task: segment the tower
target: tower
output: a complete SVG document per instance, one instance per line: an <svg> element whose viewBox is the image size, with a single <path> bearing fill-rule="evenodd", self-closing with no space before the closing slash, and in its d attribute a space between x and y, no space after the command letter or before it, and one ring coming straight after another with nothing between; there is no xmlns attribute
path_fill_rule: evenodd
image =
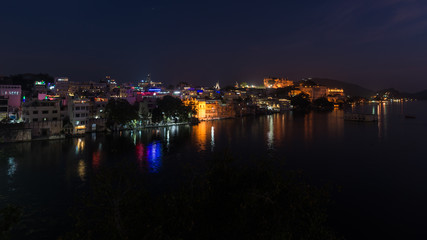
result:
<svg viewBox="0 0 427 240"><path fill-rule="evenodd" d="M214 87L214 89L219 90L220 90L219 81L218 81Z"/></svg>

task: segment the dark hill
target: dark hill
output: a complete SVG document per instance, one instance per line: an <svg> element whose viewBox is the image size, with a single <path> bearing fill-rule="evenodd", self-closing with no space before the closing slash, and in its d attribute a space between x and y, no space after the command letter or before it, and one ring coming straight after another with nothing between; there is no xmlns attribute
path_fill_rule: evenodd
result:
<svg viewBox="0 0 427 240"><path fill-rule="evenodd" d="M423 90L423 91L415 93L416 94L413 94L414 97L419 100L427 100L427 90Z"/></svg>

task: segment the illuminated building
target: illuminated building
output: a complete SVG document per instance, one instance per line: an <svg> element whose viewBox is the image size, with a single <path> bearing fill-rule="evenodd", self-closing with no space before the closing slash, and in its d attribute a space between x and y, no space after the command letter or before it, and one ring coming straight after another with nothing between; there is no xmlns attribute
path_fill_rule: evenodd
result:
<svg viewBox="0 0 427 240"><path fill-rule="evenodd" d="M93 99L95 100L90 108L90 118L94 118L97 119L101 118L105 118L105 108L108 102L108 99L106 98L97 97Z"/></svg>
<svg viewBox="0 0 427 240"><path fill-rule="evenodd" d="M344 91L343 89L335 88L328 88L327 91L328 95L339 95L344 96Z"/></svg>
<svg viewBox="0 0 427 240"><path fill-rule="evenodd" d="M46 136L57 135L61 132L63 124L62 120L60 118L60 109L59 100L45 100L41 101L35 100L36 101L26 103L23 105L22 110L23 115L22 118L28 128L31 128L31 133L32 137L41 136Z"/></svg>
<svg viewBox="0 0 427 240"><path fill-rule="evenodd" d="M64 87L64 91L66 88L68 91L68 95L75 95L75 94L83 96L98 94L106 91L107 87L106 83L86 82L68 82ZM111 89L115 89L116 85L109 85L111 86L115 86ZM68 86L68 88L65 87L66 86Z"/></svg>
<svg viewBox="0 0 427 240"><path fill-rule="evenodd" d="M82 100L73 100L69 101L69 105L68 108L70 120L73 125L74 129L73 133L77 133L77 134L86 132L86 125L88 124L88 120L90 115L90 105L89 101L85 99L80 99Z"/></svg>
<svg viewBox="0 0 427 240"><path fill-rule="evenodd" d="M291 109L291 101L287 99L279 99L279 103L280 111L286 111Z"/></svg>
<svg viewBox="0 0 427 240"><path fill-rule="evenodd" d="M213 90L210 90L202 88L193 88L187 87L182 90L181 93L181 98L183 99L200 98L204 98L213 96Z"/></svg>
<svg viewBox="0 0 427 240"><path fill-rule="evenodd" d="M63 77L59 78L55 78L55 89L54 87L55 92L61 96L61 97L65 97L68 96L69 92L69 88L70 84L69 79L66 77Z"/></svg>
<svg viewBox="0 0 427 240"><path fill-rule="evenodd" d="M206 117L206 101L202 100L198 100L193 98L191 99L185 99L183 102L185 106L193 106L196 112L196 116L194 116L200 120L204 120Z"/></svg>
<svg viewBox="0 0 427 240"><path fill-rule="evenodd" d="M226 92L225 92L223 96L224 100L229 101L231 101L239 99L241 96L240 97L240 92L236 91L228 91Z"/></svg>
<svg viewBox="0 0 427 240"><path fill-rule="evenodd" d="M151 80L151 74L148 74L145 80L141 80L138 84L138 88L139 86L142 90L146 90L151 87L160 87L162 84L162 82L155 82Z"/></svg>
<svg viewBox="0 0 427 240"><path fill-rule="evenodd" d="M8 100L8 104L9 108L19 108L21 105L21 93L22 93L20 85L0 85L0 96L3 97Z"/></svg>
<svg viewBox="0 0 427 240"><path fill-rule="evenodd" d="M185 106L193 106L197 112L195 117L202 121L203 120L209 120L225 118L231 118L236 116L236 112L234 107L232 104L224 103L218 100L205 100L191 99L187 99L183 101Z"/></svg>
<svg viewBox="0 0 427 240"><path fill-rule="evenodd" d="M58 77L56 78L55 79L55 85L58 84L64 83L69 81L68 77Z"/></svg>
<svg viewBox="0 0 427 240"><path fill-rule="evenodd" d="M236 116L234 107L230 104L224 103L218 100L207 100L206 102L205 115L205 119L201 119L204 120L208 120L226 118L231 118Z"/></svg>
<svg viewBox="0 0 427 240"><path fill-rule="evenodd" d="M264 86L267 88L282 88L291 86L295 85L293 83L293 81L283 78L264 78Z"/></svg>
<svg viewBox="0 0 427 240"><path fill-rule="evenodd" d="M344 91L343 89L333 88L328 88L327 91L327 97L328 101L336 103L343 102L345 101L345 96Z"/></svg>
<svg viewBox="0 0 427 240"><path fill-rule="evenodd" d="M302 91L298 89L293 89L295 90L291 90L289 93L289 96L292 97L296 96L302 93Z"/></svg>
<svg viewBox="0 0 427 240"><path fill-rule="evenodd" d="M8 117L8 99L3 96L0 96L0 121Z"/></svg>
<svg viewBox="0 0 427 240"><path fill-rule="evenodd" d="M319 98L326 97L328 92L328 88L325 86L317 86L319 85L313 86L305 86L301 85L299 88L302 92L308 95L310 100L311 101L315 100Z"/></svg>
<svg viewBox="0 0 427 240"><path fill-rule="evenodd" d="M257 99L256 104L258 107L260 109L264 111L269 111L269 112L273 111L274 112L278 112L283 111L290 110L290 100L286 99L279 99L268 97L270 98L261 98Z"/></svg>
<svg viewBox="0 0 427 240"><path fill-rule="evenodd" d="M34 122L51 121L57 121L61 120L60 115L60 108L59 101L55 100L52 101L48 100L45 100L41 101L34 101L27 103L24 104L22 108L22 112L23 114L22 118L24 122L30 123Z"/></svg>

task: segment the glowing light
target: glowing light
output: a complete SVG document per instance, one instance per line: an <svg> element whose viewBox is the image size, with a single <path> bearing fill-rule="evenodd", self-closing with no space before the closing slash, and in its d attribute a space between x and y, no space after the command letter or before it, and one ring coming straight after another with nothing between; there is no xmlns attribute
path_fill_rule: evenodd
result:
<svg viewBox="0 0 427 240"><path fill-rule="evenodd" d="M45 85L45 81L35 81L35 85Z"/></svg>
<svg viewBox="0 0 427 240"><path fill-rule="evenodd" d="M153 143L147 146L147 157L149 168L149 172L152 173L158 173L162 163L161 162L162 151L160 142L153 142Z"/></svg>
<svg viewBox="0 0 427 240"><path fill-rule="evenodd" d="M76 156L79 152L83 151L85 143L81 138L79 138L76 146Z"/></svg>
<svg viewBox="0 0 427 240"><path fill-rule="evenodd" d="M273 118L270 114L268 117L269 126L269 130L267 134L267 141L268 149L273 149L274 145L274 129Z"/></svg>
<svg viewBox="0 0 427 240"><path fill-rule="evenodd" d="M86 173L86 167L85 163L83 159L80 159L78 165L78 169L77 167L78 174L81 180L84 181L85 181Z"/></svg>
<svg viewBox="0 0 427 240"><path fill-rule="evenodd" d="M14 157L9 157L8 162L8 176L11 177L14 175L17 169L17 164Z"/></svg>
<svg viewBox="0 0 427 240"><path fill-rule="evenodd" d="M159 88L149 88L148 91L151 92L159 92L162 90Z"/></svg>
<svg viewBox="0 0 427 240"><path fill-rule="evenodd" d="M93 152L92 157L92 165L94 169L97 169L99 166L100 165L101 153L100 151L96 151L98 152Z"/></svg>
<svg viewBox="0 0 427 240"><path fill-rule="evenodd" d="M137 160L139 164L140 168L145 167L146 163L144 160L144 145L142 143L138 143L135 147L135 151Z"/></svg>
<svg viewBox="0 0 427 240"><path fill-rule="evenodd" d="M170 141L170 130L168 129L166 134L167 146L166 146L168 151L169 151Z"/></svg>
<svg viewBox="0 0 427 240"><path fill-rule="evenodd" d="M215 142L214 131L214 126L212 126L211 129L211 151L213 151L215 146Z"/></svg>

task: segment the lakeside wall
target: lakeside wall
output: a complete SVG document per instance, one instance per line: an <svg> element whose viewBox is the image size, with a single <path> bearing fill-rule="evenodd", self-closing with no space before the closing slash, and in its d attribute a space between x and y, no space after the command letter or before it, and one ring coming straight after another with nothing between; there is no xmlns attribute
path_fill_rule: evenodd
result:
<svg viewBox="0 0 427 240"><path fill-rule="evenodd" d="M16 125L12 127L8 124L2 124L0 127L0 143L19 142L26 141L30 141L32 138L32 129L30 128L24 127L26 126L22 124Z"/></svg>

